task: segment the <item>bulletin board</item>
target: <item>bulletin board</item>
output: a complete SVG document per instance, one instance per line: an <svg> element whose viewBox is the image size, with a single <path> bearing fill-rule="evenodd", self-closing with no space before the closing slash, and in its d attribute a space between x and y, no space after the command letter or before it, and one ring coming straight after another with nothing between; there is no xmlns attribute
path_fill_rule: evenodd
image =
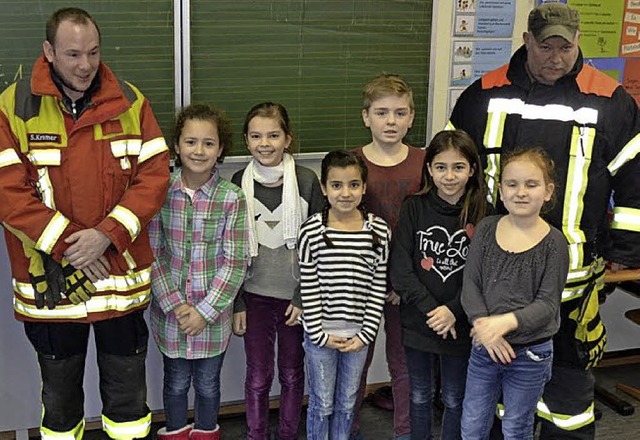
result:
<svg viewBox="0 0 640 440"><path fill-rule="evenodd" d="M640 106L640 0L569 0L562 2L568 4L580 13L580 44L586 63L598 68L622 84Z"/></svg>

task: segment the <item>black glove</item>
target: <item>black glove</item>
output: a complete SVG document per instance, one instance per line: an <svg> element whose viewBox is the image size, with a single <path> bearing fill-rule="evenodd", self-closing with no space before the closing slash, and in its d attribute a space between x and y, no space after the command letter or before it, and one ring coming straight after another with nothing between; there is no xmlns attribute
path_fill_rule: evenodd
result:
<svg viewBox="0 0 640 440"><path fill-rule="evenodd" d="M62 264L66 286L65 294L72 303L76 305L90 300L93 293L95 293L96 289L94 285L84 273L82 270L77 269L73 266L65 259L63 259Z"/></svg>
<svg viewBox="0 0 640 440"><path fill-rule="evenodd" d="M65 290L65 277L61 264L55 261L50 255L23 244L25 255L30 259L29 268L29 278L34 290L34 296L37 308L42 309L46 303L48 309L54 309L57 304L61 301L61 295Z"/></svg>

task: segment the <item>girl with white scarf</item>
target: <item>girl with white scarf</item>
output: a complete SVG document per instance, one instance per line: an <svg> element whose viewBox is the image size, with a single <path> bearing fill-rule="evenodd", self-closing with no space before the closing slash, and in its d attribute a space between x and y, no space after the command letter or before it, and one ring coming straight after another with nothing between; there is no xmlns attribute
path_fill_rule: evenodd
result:
<svg viewBox="0 0 640 440"><path fill-rule="evenodd" d="M281 387L279 420L277 430L277 439L298 439L298 426L304 388L304 352L302 348L303 333L298 321L301 311L297 257L295 248L299 226L309 215L322 210L323 199L318 179L313 171L296 165L290 152L293 142L287 111L282 105L268 102L255 105L247 114L243 130L246 143L252 158L247 167L234 175L232 181L243 188L246 195L250 235L248 251L251 259L249 273L235 303L233 329L236 334L244 337L247 366L245 387L247 439L269 439L269 393L274 375L275 345L277 341L279 378Z"/></svg>

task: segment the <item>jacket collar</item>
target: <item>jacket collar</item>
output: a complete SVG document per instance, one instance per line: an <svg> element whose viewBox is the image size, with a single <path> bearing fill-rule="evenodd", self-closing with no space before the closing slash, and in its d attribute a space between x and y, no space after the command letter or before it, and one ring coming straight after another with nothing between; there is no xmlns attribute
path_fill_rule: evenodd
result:
<svg viewBox="0 0 640 440"><path fill-rule="evenodd" d="M97 89L91 94L90 101L86 103L86 111L81 119L81 125L93 124L103 120L112 118L128 110L131 106L131 102L125 95L118 80L111 70L105 64L101 62L97 74L99 76ZM34 64L30 83L32 94L40 96L52 96L62 101L64 96L56 85L52 76L52 70L50 64L42 53L38 58Z"/></svg>
<svg viewBox="0 0 640 440"><path fill-rule="evenodd" d="M464 202L464 195L460 199L455 205L452 205L437 195L437 188L433 187L426 195L426 196L434 210L438 213L442 215L451 216L459 216Z"/></svg>
<svg viewBox="0 0 640 440"><path fill-rule="evenodd" d="M56 84L51 66L42 53L34 64L31 77L31 90L34 95L55 96L59 99L63 99L63 94ZM97 78L90 87L91 101L96 105L108 100L124 97L119 85L116 77L107 65L101 62L98 69Z"/></svg>

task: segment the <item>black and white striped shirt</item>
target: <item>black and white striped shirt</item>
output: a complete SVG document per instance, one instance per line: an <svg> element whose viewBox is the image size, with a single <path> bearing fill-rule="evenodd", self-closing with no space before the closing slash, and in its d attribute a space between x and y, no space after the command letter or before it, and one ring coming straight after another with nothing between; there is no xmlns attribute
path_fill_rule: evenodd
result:
<svg viewBox="0 0 640 440"><path fill-rule="evenodd" d="M325 346L329 336L323 327L333 327L343 325L358 329L355 333L365 345L373 342L381 320L386 294L386 278L390 231L388 225L379 217L369 214L361 231L343 231L324 226L322 222L322 215L318 213L308 218L299 229L298 250L300 269L300 283L303 311L304 327L310 338L316 345ZM325 230L330 244L323 237ZM378 238L374 241L373 233Z"/></svg>

